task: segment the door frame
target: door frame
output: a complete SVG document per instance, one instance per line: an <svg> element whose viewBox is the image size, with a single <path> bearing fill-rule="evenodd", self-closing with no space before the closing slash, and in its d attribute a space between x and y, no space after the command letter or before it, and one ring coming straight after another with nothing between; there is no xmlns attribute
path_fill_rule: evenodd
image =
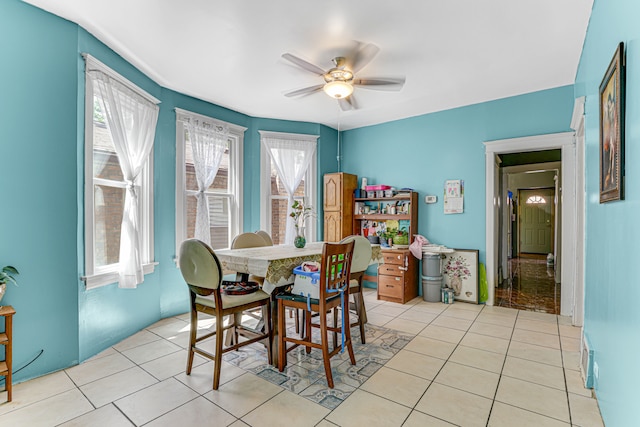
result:
<svg viewBox="0 0 640 427"><path fill-rule="evenodd" d="M560 149L561 153L561 178L562 186L557 193L557 197L562 197L561 228L562 232L560 246L561 255L560 259L561 267L561 315L573 315L574 298L576 251L576 215L583 215L583 211L577 209L575 196L576 164L575 132L564 132L560 133L491 141L484 142L485 147L486 199L485 205L486 211L486 250L485 254L488 289L488 296L487 305L493 305L495 298L495 288L497 284L499 233L498 223L499 207L502 203L500 192L498 188L499 174L499 154Z"/></svg>
<svg viewBox="0 0 640 427"><path fill-rule="evenodd" d="M570 127L575 131L576 147L576 204L577 214L575 223L576 231L576 249L575 278L574 306L572 324L576 326L582 326L584 319L584 270L585 248L585 223L584 219L586 191L585 184L585 138L584 134L585 118L584 106L585 102L585 96L577 98L574 102L574 108Z"/></svg>

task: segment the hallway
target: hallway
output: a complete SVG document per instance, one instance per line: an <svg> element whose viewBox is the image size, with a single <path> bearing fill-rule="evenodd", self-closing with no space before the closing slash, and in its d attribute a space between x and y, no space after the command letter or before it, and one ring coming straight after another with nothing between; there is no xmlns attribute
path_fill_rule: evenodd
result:
<svg viewBox="0 0 640 427"><path fill-rule="evenodd" d="M504 307L555 314L560 314L560 302L561 288L559 283L554 282L554 267L546 267L546 255L530 254L523 254L518 258L509 259L509 270L501 285L495 289L495 305Z"/></svg>

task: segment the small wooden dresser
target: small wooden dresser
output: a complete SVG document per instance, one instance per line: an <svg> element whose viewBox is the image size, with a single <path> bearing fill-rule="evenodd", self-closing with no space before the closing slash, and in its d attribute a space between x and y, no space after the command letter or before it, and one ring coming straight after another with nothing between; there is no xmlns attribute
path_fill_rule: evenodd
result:
<svg viewBox="0 0 640 427"><path fill-rule="evenodd" d="M384 263L379 265L378 270L378 289L377 299L394 302L403 304L418 296L418 268L417 261L408 249L383 249L382 252Z"/></svg>

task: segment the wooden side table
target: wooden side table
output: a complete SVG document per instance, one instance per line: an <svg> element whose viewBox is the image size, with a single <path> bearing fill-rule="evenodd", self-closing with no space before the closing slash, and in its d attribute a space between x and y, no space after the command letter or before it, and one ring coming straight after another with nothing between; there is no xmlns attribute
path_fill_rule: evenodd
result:
<svg viewBox="0 0 640 427"><path fill-rule="evenodd" d="M4 306L0 308L0 316L5 317L5 331L0 334L0 345L5 345L5 360L0 362L0 376L5 376L5 389L7 392L7 402L12 402L12 317L16 312L12 306Z"/></svg>

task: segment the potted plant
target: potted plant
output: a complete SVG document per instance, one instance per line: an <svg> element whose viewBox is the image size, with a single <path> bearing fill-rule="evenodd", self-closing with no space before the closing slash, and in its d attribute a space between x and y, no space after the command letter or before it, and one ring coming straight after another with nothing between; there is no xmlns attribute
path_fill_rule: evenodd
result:
<svg viewBox="0 0 640 427"><path fill-rule="evenodd" d="M304 236L304 226L307 218L313 217L314 213L312 207L306 207L296 199L292 205L292 211L289 216L293 218L294 222L295 230L296 234L294 242L295 247L299 248L303 248L306 244L306 239Z"/></svg>
<svg viewBox="0 0 640 427"><path fill-rule="evenodd" d="M17 282L13 276L19 274L18 270L12 266L4 266L0 272L0 301L1 301L6 291L6 283L11 282L17 286Z"/></svg>
<svg viewBox="0 0 640 427"><path fill-rule="evenodd" d="M405 227L401 229L396 231L392 238L393 240L393 244L396 245L400 245L405 246L409 244L408 234Z"/></svg>
<svg viewBox="0 0 640 427"><path fill-rule="evenodd" d="M397 229L393 228L387 228L389 229L384 229L379 231L378 234L380 238L380 243L382 247L391 247L393 243L393 238L397 231Z"/></svg>

